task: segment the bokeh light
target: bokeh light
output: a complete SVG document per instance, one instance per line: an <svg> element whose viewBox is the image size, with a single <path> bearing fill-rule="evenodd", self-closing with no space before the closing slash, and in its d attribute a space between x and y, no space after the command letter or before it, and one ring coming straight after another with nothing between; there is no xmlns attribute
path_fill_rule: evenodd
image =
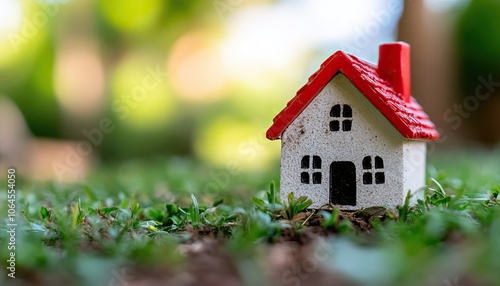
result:
<svg viewBox="0 0 500 286"><path fill-rule="evenodd" d="M271 163L278 158L280 145L279 142L271 142L266 139L264 135L265 129L259 130L258 126L249 122L228 116L221 116L212 120L206 124L202 125L195 136L195 150L198 156L207 161L221 168L225 168L230 164L236 165L244 170L264 170L272 165Z"/></svg>
<svg viewBox="0 0 500 286"><path fill-rule="evenodd" d="M466 2L468 2L471 0L425 0L425 4L432 10L439 12L442 12L455 7L458 5L463 5L465 1Z"/></svg>
<svg viewBox="0 0 500 286"><path fill-rule="evenodd" d="M24 41L25 35L22 35L22 28L23 6L20 1L12 0L4 0L0 2L0 51L0 68L11 65L17 61L21 56L20 52L25 48ZM26 10L27 3L25 5L24 10Z"/></svg>
<svg viewBox="0 0 500 286"><path fill-rule="evenodd" d="M104 97L104 75L103 66L96 43L82 40L68 40L68 42L61 45L58 52L56 59L55 75L54 79L57 99L67 114L80 117L87 116L92 116L100 113L105 108L104 104L106 101Z"/></svg>
<svg viewBox="0 0 500 286"><path fill-rule="evenodd" d="M228 78L223 66L220 51L216 44L215 40L211 39L207 34L200 31L194 31L186 34L176 41L170 53L168 60L168 70L173 87L179 96L189 101L212 101L221 98L224 94L222 90L225 86Z"/></svg>
<svg viewBox="0 0 500 286"><path fill-rule="evenodd" d="M99 1L101 10L104 15L106 20L119 30L126 32L141 32L150 29L154 26L158 19L167 2L168 1L156 0L144 0L140 1L132 0L107 0L105 1Z"/></svg>
<svg viewBox="0 0 500 286"><path fill-rule="evenodd" d="M267 80L269 71L276 73L288 73L288 66L299 66L304 63L299 60L312 51L315 47L324 46L330 47L334 44L342 41L347 42L355 36L360 34L359 30L365 26L367 22L374 21L375 13L384 5L382 1L337 1L322 0L318 1L297 1L281 2L276 5L259 5L241 10L233 14L229 21L227 37L222 44L224 62L229 74L238 79L243 79L253 84ZM349 13L349 11L356 11L356 13ZM296 16L300 14L300 19Z"/></svg>
<svg viewBox="0 0 500 286"><path fill-rule="evenodd" d="M167 84L167 75L164 66L159 64L154 57L146 57L142 55L126 55L120 62L114 71L111 87L113 95L111 104L111 108L115 115L124 122L126 126L133 128L152 129L157 129L163 127L168 124L175 115L176 103L171 91Z"/></svg>
<svg viewBox="0 0 500 286"><path fill-rule="evenodd" d="M20 29L21 25L22 7L20 2L15 0L4 0L0 2L0 37L3 39L8 37L8 33L17 31Z"/></svg>

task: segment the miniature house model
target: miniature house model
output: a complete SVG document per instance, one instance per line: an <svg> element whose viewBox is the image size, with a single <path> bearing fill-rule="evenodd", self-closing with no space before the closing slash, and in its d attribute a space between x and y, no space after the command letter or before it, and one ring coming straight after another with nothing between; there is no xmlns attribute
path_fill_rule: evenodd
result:
<svg viewBox="0 0 500 286"><path fill-rule="evenodd" d="M284 201L289 193L293 192L296 197L306 195L314 201L312 207L317 208L329 203L346 210L352 210L373 206L393 207L403 204L409 190L413 193L425 185L425 171L426 141L436 140L439 135L434 126L420 106L411 95L410 80L410 47L407 43L398 42L380 45L378 67L359 59L352 55L339 51L327 59L282 111L274 118L273 123L266 133L267 138L272 140L281 139L281 197Z"/></svg>

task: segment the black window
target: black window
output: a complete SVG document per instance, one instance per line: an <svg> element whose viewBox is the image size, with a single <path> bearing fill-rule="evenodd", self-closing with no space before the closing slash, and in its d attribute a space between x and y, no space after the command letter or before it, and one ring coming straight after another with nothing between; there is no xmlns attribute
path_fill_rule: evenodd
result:
<svg viewBox="0 0 500 286"><path fill-rule="evenodd" d="M310 156L306 155L308 156L304 156L301 161L301 168L306 169L308 169L310 165Z"/></svg>
<svg viewBox="0 0 500 286"><path fill-rule="evenodd" d="M374 167L373 169L372 158L371 156L367 156L363 158L362 165L364 171L363 176L363 184L373 184L375 180L375 184L384 184L385 182L384 164L382 158L378 156L375 156L374 161Z"/></svg>
<svg viewBox="0 0 500 286"><path fill-rule="evenodd" d="M330 113L331 118L332 116L332 120L330 122L330 131L351 131L352 125L352 109L349 105L345 104L343 105L337 104L332 107Z"/></svg>
<svg viewBox="0 0 500 286"><path fill-rule="evenodd" d="M312 183L315 184L321 184L322 177L321 168L322 163L320 157L316 155L312 156L307 155L302 157L301 162L301 170L302 168L301 177L301 183L308 184ZM311 158L312 160L312 165L311 162Z"/></svg>
<svg viewBox="0 0 500 286"><path fill-rule="evenodd" d="M366 156L366 158L365 156L362 162L363 168L364 169L372 169L372 165L371 160L372 158L370 156Z"/></svg>

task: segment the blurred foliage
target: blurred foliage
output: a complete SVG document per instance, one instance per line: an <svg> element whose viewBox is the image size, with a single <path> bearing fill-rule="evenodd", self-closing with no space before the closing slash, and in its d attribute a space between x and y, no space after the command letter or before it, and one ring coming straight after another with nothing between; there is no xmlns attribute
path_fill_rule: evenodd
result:
<svg viewBox="0 0 500 286"><path fill-rule="evenodd" d="M247 5L270 1L250 1L243 3L231 1L169 1L157 0L135 1L32 1L20 1L20 15L12 7L12 19L22 21L16 30L3 32L0 26L0 96L9 96L20 109L33 136L69 140L89 140L82 132L96 129L103 118L110 118L114 127L113 132L104 136L102 143L95 146L103 160L112 160L155 155L194 155L223 168L230 159L247 166L251 160L258 169L276 158L276 148L266 149L262 156L252 150L251 157L244 151L257 148L260 153L264 148L260 145L272 143L259 141L251 147L239 146L241 142L264 136L263 130L270 122L274 111L263 111L260 106L271 103L282 105L290 94L287 86L258 89L251 84L243 83L230 75L222 60L222 45L228 29L228 17L238 9ZM220 157L215 155L224 140L229 140L222 151L228 155ZM230 138L232 130L237 130L238 140ZM256 98L264 100L257 104Z"/></svg>
<svg viewBox="0 0 500 286"><path fill-rule="evenodd" d="M459 82L464 93L464 96L474 95L478 84L478 76L486 77L491 74L494 82L500 82L500 19L498 16L500 12L500 2L488 0L471 0L459 17L456 28L457 34L456 40L457 46L459 69Z"/></svg>

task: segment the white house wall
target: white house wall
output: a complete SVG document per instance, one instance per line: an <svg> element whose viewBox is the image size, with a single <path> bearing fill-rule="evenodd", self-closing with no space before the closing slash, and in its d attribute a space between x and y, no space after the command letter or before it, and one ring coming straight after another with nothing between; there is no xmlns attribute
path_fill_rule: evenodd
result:
<svg viewBox="0 0 500 286"><path fill-rule="evenodd" d="M415 203L417 198L423 198L423 188L425 185L425 177L426 155L426 142L420 141L405 141L403 149L404 159L404 182L403 195L406 196L408 190L412 190L413 196L411 202Z"/></svg>
<svg viewBox="0 0 500 286"><path fill-rule="evenodd" d="M281 182L281 196L284 201L289 192L294 192L295 196L305 195L313 199L313 207L320 207L329 202L330 164L335 161L351 161L356 165L357 202L356 206L342 206L342 209L357 209L370 206L395 206L402 203L402 189L415 185L417 180L409 185L404 185L403 146L404 138L389 122L351 83L343 74L338 73L287 128L282 135ZM384 161L385 183L379 184L363 185L363 177L362 161L365 156L380 156ZM322 160L321 170L322 176L321 184L301 184L301 160L304 155L319 155ZM352 108L352 131L330 131L329 124L331 120L330 111L334 104L349 104ZM413 174L420 178L420 171L413 170Z"/></svg>

